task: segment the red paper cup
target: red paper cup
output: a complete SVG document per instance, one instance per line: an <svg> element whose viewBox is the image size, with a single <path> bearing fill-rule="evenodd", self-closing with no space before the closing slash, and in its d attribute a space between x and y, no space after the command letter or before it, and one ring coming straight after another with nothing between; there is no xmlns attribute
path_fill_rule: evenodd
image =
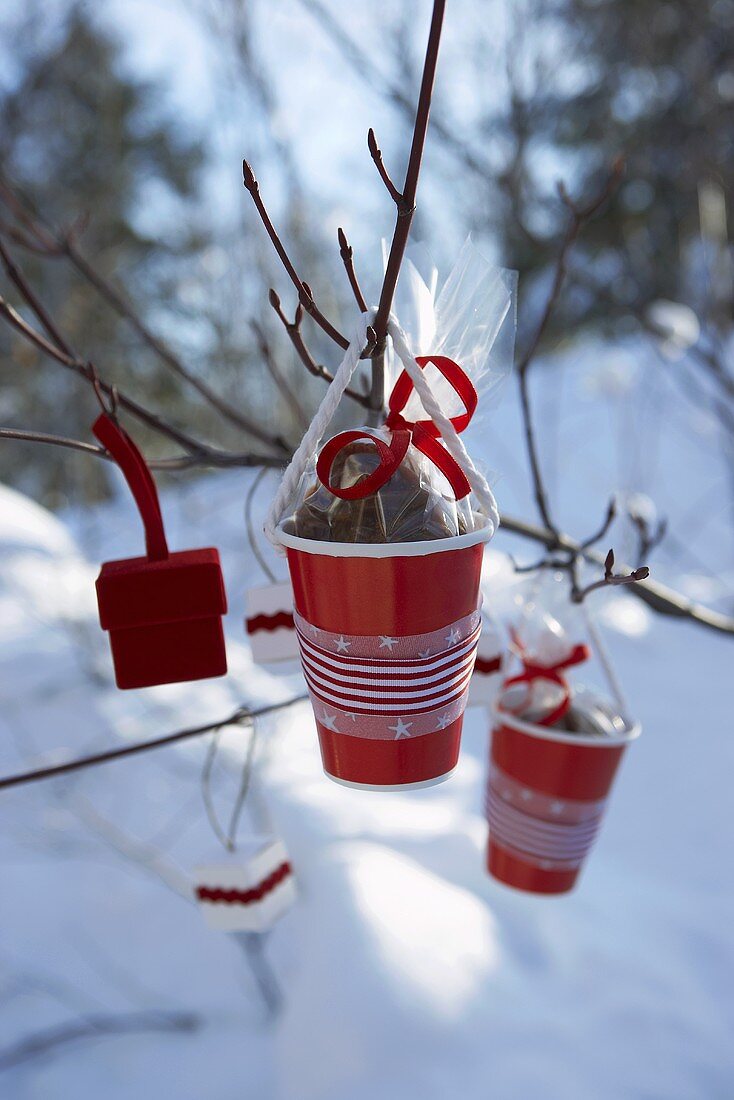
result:
<svg viewBox="0 0 734 1100"><path fill-rule="evenodd" d="M629 742L640 736L640 725L618 717L614 733L594 735L574 734L526 722L502 709L500 701L494 708L495 722L491 737L490 768L486 806L489 829L487 868L494 878L514 888L537 894L561 894L572 890L599 828L605 806L618 766Z"/></svg>
<svg viewBox="0 0 734 1100"><path fill-rule="evenodd" d="M382 789L429 786L446 778L457 765L465 697L455 699L445 708L435 707L449 679L443 669L454 667L456 690L471 673L479 630L479 586L484 543L491 535L487 528L458 537L405 544L342 544L303 539L279 530L279 536L286 549L293 587L297 626L300 618L302 663L311 694L325 772L333 780L352 786ZM381 693L387 681L393 693L408 692L411 703L405 708ZM422 707L412 679L425 685L430 698ZM363 685L356 696L351 676L354 666ZM339 709L333 715L329 708L336 699ZM361 713L369 703L376 714ZM381 715L383 732L374 733ZM417 638L427 636L423 651ZM372 690L372 670L379 679ZM446 630L446 642L436 632ZM351 658L350 648L362 656ZM448 644L455 649L438 652Z"/></svg>

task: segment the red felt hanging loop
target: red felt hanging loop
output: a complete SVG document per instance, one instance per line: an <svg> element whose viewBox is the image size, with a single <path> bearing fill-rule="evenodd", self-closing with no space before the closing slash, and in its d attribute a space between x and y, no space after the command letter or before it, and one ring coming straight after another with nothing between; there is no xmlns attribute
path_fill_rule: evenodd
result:
<svg viewBox="0 0 734 1100"><path fill-rule="evenodd" d="M431 419L408 421L402 414L415 385L407 372L403 369L391 393L385 425L393 434L389 444L378 438L357 430L340 433L326 444L319 455L316 470L320 482L335 495L346 500L360 499L370 495L387 483L399 466L411 443L435 465L448 480L457 500L463 499L472 491L469 481L459 464L440 442L441 432ZM374 472L354 485L345 489L332 486L330 479L331 470L336 457L344 447L359 439L365 439L374 444L381 462ZM469 424L477 407L478 397L472 382L459 365L447 356L418 356L415 361L422 369L431 362L439 370L463 402L466 411L449 419L457 432L461 433Z"/></svg>
<svg viewBox="0 0 734 1100"><path fill-rule="evenodd" d="M93 434L112 455L121 470L134 497L145 528L146 549L148 558L153 561L163 561L169 558L169 554L156 485L144 457L132 439L116 421L106 414L102 414L93 425Z"/></svg>

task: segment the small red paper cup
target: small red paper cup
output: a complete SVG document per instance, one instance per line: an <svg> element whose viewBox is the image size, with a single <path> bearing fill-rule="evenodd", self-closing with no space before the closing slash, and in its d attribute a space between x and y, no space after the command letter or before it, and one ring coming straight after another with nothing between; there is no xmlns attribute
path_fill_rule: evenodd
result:
<svg viewBox="0 0 734 1100"><path fill-rule="evenodd" d="M337 782L362 788L389 789L430 786L447 778L457 764L466 694L443 710L433 707L439 686L448 682L441 670L455 659L441 655L419 657L429 666L427 691L433 696L422 712L414 701L407 710L393 707L366 683L364 697L341 702L342 697L350 695L343 668L350 659L348 648L380 638L391 658L420 636L427 636L435 651L440 648L437 632L445 630L448 645L454 626L463 627L465 636L477 623L473 638L463 636L455 650L462 655L461 675L471 675L479 630L479 586L484 544L492 535L487 527L458 537L402 544L345 544L303 539L279 529L279 537L287 551L297 621L318 641L320 631L345 649L341 672L336 654L313 649L317 659L324 658L326 696L316 694L309 673L309 639L301 637L301 658L311 694L325 773ZM409 685L403 672L378 651L357 670L366 679L372 666L381 675ZM368 702L380 715L393 716L382 724L396 733L374 734L377 717L359 713ZM337 721L324 701L340 700ZM353 703L356 713L346 713Z"/></svg>
<svg viewBox="0 0 734 1100"><path fill-rule="evenodd" d="M612 733L577 734L529 723L503 709L501 698L495 703L486 804L489 833L486 865L490 874L502 883L527 892L548 895L565 893L572 890L600 827L606 802L620 763L628 744L640 735L641 726L616 714Z"/></svg>

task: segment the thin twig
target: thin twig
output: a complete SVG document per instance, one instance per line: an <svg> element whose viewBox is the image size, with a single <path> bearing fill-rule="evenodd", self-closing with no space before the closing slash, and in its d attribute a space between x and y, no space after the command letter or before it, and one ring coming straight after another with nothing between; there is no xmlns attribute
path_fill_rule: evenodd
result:
<svg viewBox="0 0 734 1100"><path fill-rule="evenodd" d="M518 364L517 372L526 442L535 499L541 519L547 529L557 534L557 529L552 518L539 458L537 440L530 402L528 383L528 372L556 307L566 278L568 257L582 229L603 207L616 189L621 179L624 167L623 159L617 158L602 188L584 207L570 199L563 185L559 184L559 195L569 211L569 221L556 260L551 287L538 323L525 351Z"/></svg>
<svg viewBox="0 0 734 1100"><path fill-rule="evenodd" d="M290 322L282 308L280 299L275 290L271 288L268 296L269 302L283 325L299 358L310 373L330 384L334 376L322 365L315 360L305 344L301 329L304 310L301 304L297 304L294 321ZM364 407L369 408L369 396L347 387L344 394Z"/></svg>
<svg viewBox="0 0 734 1100"><path fill-rule="evenodd" d="M243 159L243 180L245 188L250 193L259 216L284 267L298 293L300 303L313 319L334 342L345 350L349 345L349 341L323 314L318 308L309 289L299 276L274 226L262 199L258 182L248 161Z"/></svg>
<svg viewBox="0 0 734 1100"><path fill-rule="evenodd" d="M586 549L594 545L602 539L608 532L617 514L617 500L615 495L610 500L605 517L601 525L597 531L587 538L579 543L581 550Z"/></svg>
<svg viewBox="0 0 734 1100"><path fill-rule="evenodd" d="M404 81L391 78L383 72L377 72L373 53L364 48L335 17L333 9L319 0L299 0L300 5L308 11L323 31L329 36L353 71L368 87L372 95L375 91L398 109L405 119L412 123L415 115L415 103L405 91ZM489 158L481 156L470 147L468 134L461 132L454 119L434 117L431 123L432 130L440 139L443 144L483 185L494 176L496 169ZM349 7L342 4L340 11L347 15Z"/></svg>
<svg viewBox="0 0 734 1100"><path fill-rule="evenodd" d="M96 378L100 390L111 399L116 395L121 407L150 428L179 444L189 453L186 459L167 460L161 468L185 468L194 466L227 467L234 465L261 465L278 466L283 464L288 453L272 456L255 456L245 453L238 457L199 441L144 406L114 386L102 380L93 364L69 356L30 325L23 318L6 300L0 297L0 315L29 342L65 368L75 373L94 387Z"/></svg>
<svg viewBox="0 0 734 1100"><path fill-rule="evenodd" d="M288 449L285 441L267 432L255 421L244 415L225 399L218 394L202 379L192 372L170 348L148 328L129 303L112 285L97 272L73 244L67 244L64 250L73 264L98 292L130 325L167 366L180 378L187 382L201 397L225 419L260 442L282 452Z"/></svg>
<svg viewBox="0 0 734 1100"><path fill-rule="evenodd" d="M283 1004L283 993L275 973L265 954L265 938L261 932L232 932L233 937L241 946L256 982L269 1016L273 1018L277 1015Z"/></svg>
<svg viewBox="0 0 734 1100"><path fill-rule="evenodd" d="M191 1033L200 1027L200 1018L193 1012L176 1012L165 1010L141 1010L123 1013L102 1013L86 1014L76 1020L37 1031L11 1045L0 1050L0 1071L4 1071L35 1058L43 1056L62 1046L87 1038L97 1038L105 1036L159 1032Z"/></svg>
<svg viewBox="0 0 734 1100"><path fill-rule="evenodd" d="M239 824L249 791L253 770L258 737L258 726L252 722L250 731L250 735L241 774L239 787L231 813L227 831L227 845L230 851L235 851L237 846L237 835Z"/></svg>
<svg viewBox="0 0 734 1100"><path fill-rule="evenodd" d="M350 285L359 309L363 313L367 312L368 307L360 286L355 270L353 256L353 249L349 243L343 229L339 226L338 231L338 238L340 253Z"/></svg>
<svg viewBox="0 0 734 1100"><path fill-rule="evenodd" d="M633 509L628 509L628 515L636 530L638 538L638 545L636 557L639 563L648 560L653 552L660 544L666 536L668 527L667 521L664 517L653 527L644 516L638 513Z"/></svg>
<svg viewBox="0 0 734 1100"><path fill-rule="evenodd" d="M632 584L631 591L654 611L665 616L687 619L717 632L734 635L734 619L691 600L670 588L650 579ZM549 551L560 550L596 564L603 564L603 558L590 548L585 548L565 534L535 525L519 518L503 513L501 523L503 531L545 546ZM221 452L217 457L183 456L149 462L151 468L178 470L193 468L260 467L280 465L280 461L271 457ZM10 438L27 438L33 442L56 442L56 437L44 437L37 433L16 432L12 429L0 429L0 435L7 433ZM568 561L545 558L529 567L521 566L518 571L529 572L545 566L562 569L568 568ZM78 449L99 458L108 459L107 455L93 446L70 440L67 445L79 444ZM633 567L624 566L631 571Z"/></svg>
<svg viewBox="0 0 734 1100"><path fill-rule="evenodd" d="M25 233L18 229L18 227L7 222L4 219L0 219L0 232L6 237L30 253L38 256L49 257L48 249L44 247Z"/></svg>
<svg viewBox="0 0 734 1100"><path fill-rule="evenodd" d="M303 693L282 702L270 704L256 709L251 709L245 706L240 707L226 718L199 726L178 731L156 739L127 745L100 753L73 759L64 763L41 768L0 778L0 790L51 778L118 759L150 751L215 731L227 726L241 724L302 702L308 697Z"/></svg>
<svg viewBox="0 0 734 1100"><path fill-rule="evenodd" d="M94 455L100 458L112 461L112 457L104 448L78 440L44 433L8 428L0 428L0 439L8 439L53 445Z"/></svg>
<svg viewBox="0 0 734 1100"><path fill-rule="evenodd" d="M0 258L9 277L33 311L48 335L67 356L73 357L74 353L25 277L21 269L9 252L0 236Z"/></svg>
<svg viewBox="0 0 734 1100"><path fill-rule="evenodd" d="M554 312L566 277L569 254L584 226L598 213L615 192L621 181L624 170L624 158L617 158L613 164L611 170L598 194L583 207L571 200L563 184L559 183L558 187L559 195L569 211L568 225L557 256L551 288L539 321L528 345L516 368L520 374L526 373L530 364L534 357L551 317Z"/></svg>
<svg viewBox="0 0 734 1100"><path fill-rule="evenodd" d="M266 469L282 465L283 460L270 456L262 456L254 454L221 452L217 457L208 462L201 457L190 455L180 455L147 460L148 468L172 471L206 467L218 468L229 467L245 468L250 467L259 467L264 473ZM113 457L104 448L80 440L27 430L8 428L0 428L0 438L57 446L78 451L114 463Z"/></svg>
<svg viewBox="0 0 734 1100"><path fill-rule="evenodd" d="M382 180L389 194L398 208L399 213L403 216L413 212L406 205L404 197L392 180L384 164L383 156L375 135L374 131L371 127L368 132L368 148L373 161Z"/></svg>
<svg viewBox="0 0 734 1100"><path fill-rule="evenodd" d="M610 548L604 562L604 574L603 578L584 587L579 587L576 581L574 572L572 570L572 588L571 597L574 603L581 603L591 593L604 587L628 585L645 580L649 577L649 567L641 566L625 574L614 574L615 553Z"/></svg>
<svg viewBox="0 0 734 1100"><path fill-rule="evenodd" d="M257 321L252 321L251 326L257 340L258 348L266 367L274 382L293 414L296 421L304 432L308 428L310 420L299 400L288 381L282 373L276 361L264 330Z"/></svg>
<svg viewBox="0 0 734 1100"><path fill-rule="evenodd" d="M643 581L636 581L630 584L629 591L654 611L663 616L691 621L715 632L734 636L734 618L698 603L665 585L649 578ZM604 565L604 557L592 548L583 550L578 543L562 532L557 533L517 517L501 513L501 530L543 545L549 550L561 550L596 565ZM624 564L623 569L632 572L632 567ZM561 563L560 568L564 568L566 563Z"/></svg>

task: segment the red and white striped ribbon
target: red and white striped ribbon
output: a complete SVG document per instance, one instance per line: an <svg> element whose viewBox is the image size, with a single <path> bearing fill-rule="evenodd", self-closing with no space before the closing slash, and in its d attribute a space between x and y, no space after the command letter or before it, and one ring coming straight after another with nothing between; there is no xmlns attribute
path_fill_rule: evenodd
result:
<svg viewBox="0 0 734 1100"><path fill-rule="evenodd" d="M524 861L545 870L572 870L580 866L590 850L598 832L606 801L581 801L561 798L531 789L506 774L492 763L487 790L485 807L492 841Z"/></svg>
<svg viewBox="0 0 734 1100"><path fill-rule="evenodd" d="M388 635L368 636L337 634L315 627L298 614L294 614L304 672L317 719L329 729L354 736L382 739L422 736L446 728L460 717L464 710L481 627L479 611L435 631L418 635L394 637Z"/></svg>

